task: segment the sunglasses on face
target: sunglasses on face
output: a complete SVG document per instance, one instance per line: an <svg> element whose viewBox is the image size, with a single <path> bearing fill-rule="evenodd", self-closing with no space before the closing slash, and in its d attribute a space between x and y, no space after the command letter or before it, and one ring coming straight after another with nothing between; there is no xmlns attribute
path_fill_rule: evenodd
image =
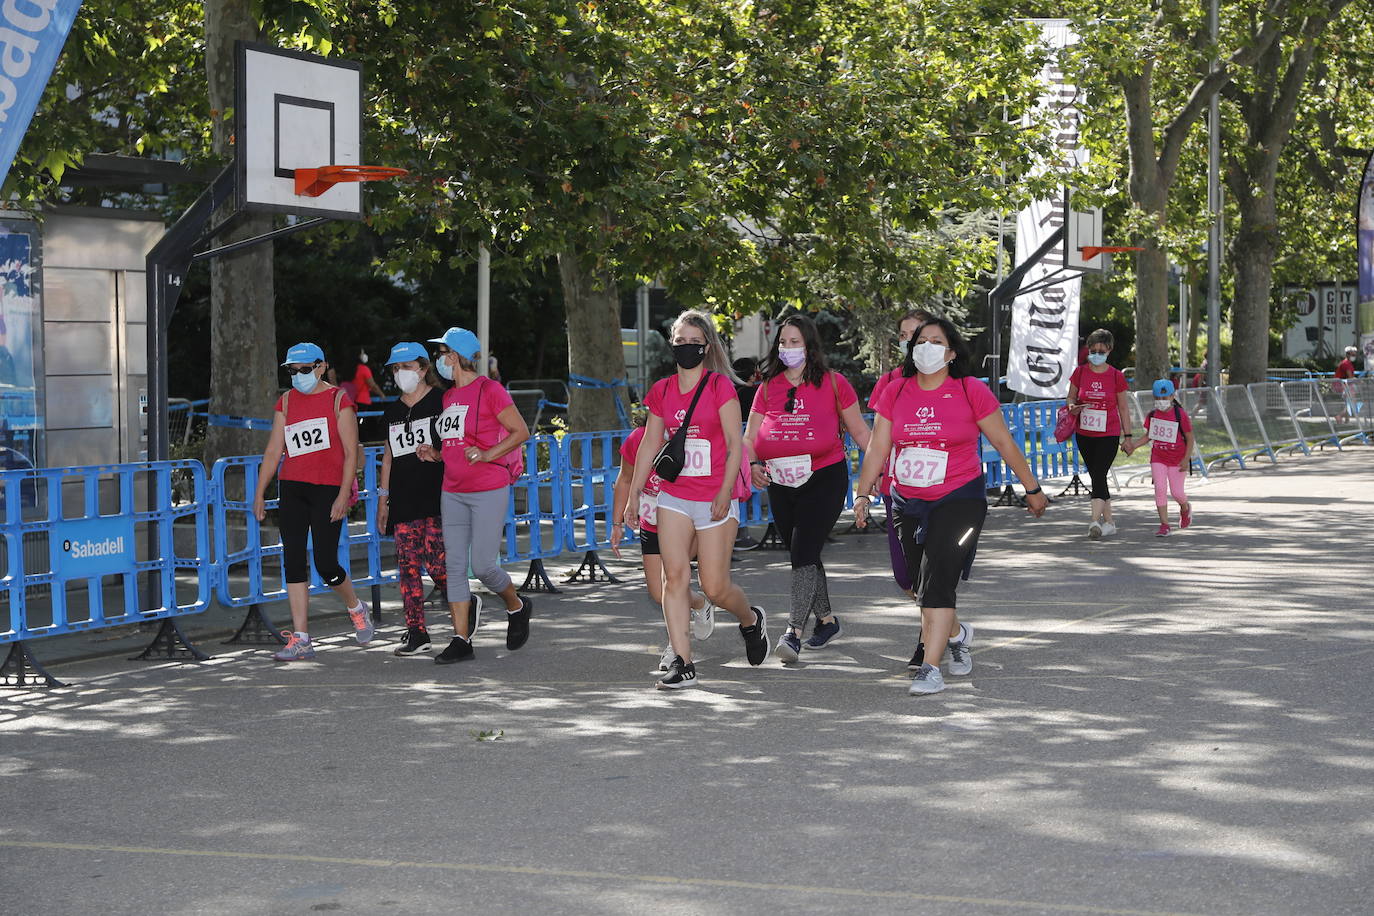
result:
<svg viewBox="0 0 1374 916"><path fill-rule="evenodd" d="M787 398L784 405L785 412L790 414L794 411L796 404L796 397L798 386L792 386L787 392Z"/></svg>
<svg viewBox="0 0 1374 916"><path fill-rule="evenodd" d="M304 375L312 372L321 364L317 362L307 366L293 367L285 367L288 375L293 374L297 374Z"/></svg>

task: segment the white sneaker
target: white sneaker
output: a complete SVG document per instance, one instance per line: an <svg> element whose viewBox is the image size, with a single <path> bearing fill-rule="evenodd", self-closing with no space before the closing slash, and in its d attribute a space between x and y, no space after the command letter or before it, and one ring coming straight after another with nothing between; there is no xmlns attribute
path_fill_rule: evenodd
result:
<svg viewBox="0 0 1374 916"><path fill-rule="evenodd" d="M691 610L691 625L693 638L700 640L706 640L712 635L715 625L714 615L715 605L707 598L704 606L699 610L695 609Z"/></svg>
<svg viewBox="0 0 1374 916"><path fill-rule="evenodd" d="M926 663L917 671L909 688L909 694L914 695L931 694L941 692L946 688L939 668Z"/></svg>
<svg viewBox="0 0 1374 916"><path fill-rule="evenodd" d="M963 628L963 640L958 642L952 640L947 643L949 661L948 667L950 676L963 676L971 674L972 668L971 652L972 628L969 624L960 624Z"/></svg>
<svg viewBox="0 0 1374 916"><path fill-rule="evenodd" d="M1101 527L1101 537L1108 537L1117 533L1117 526L1110 522L1104 522Z"/></svg>
<svg viewBox="0 0 1374 916"><path fill-rule="evenodd" d="M1103 535L1103 526L1098 520L1094 519L1091 523L1088 530L1088 535L1090 539L1095 540L1100 539Z"/></svg>
<svg viewBox="0 0 1374 916"><path fill-rule="evenodd" d="M658 670L663 671L667 671L675 658L677 657L670 642L669 642L662 655L658 666Z"/></svg>

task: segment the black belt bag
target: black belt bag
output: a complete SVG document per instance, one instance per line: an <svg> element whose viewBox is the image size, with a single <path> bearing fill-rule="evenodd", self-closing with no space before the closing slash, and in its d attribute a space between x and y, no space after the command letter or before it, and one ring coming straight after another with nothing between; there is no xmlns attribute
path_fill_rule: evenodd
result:
<svg viewBox="0 0 1374 916"><path fill-rule="evenodd" d="M706 371L699 383L681 424L655 456L653 464L654 472L663 480L671 482L675 481L681 473L685 464L685 448L688 430L694 410L707 382L713 373ZM676 384L676 378L672 378L670 384Z"/></svg>

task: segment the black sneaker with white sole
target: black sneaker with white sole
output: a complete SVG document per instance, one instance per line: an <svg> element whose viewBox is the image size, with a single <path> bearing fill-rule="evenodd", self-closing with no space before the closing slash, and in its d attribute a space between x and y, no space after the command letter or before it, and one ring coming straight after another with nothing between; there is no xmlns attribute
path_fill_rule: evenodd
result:
<svg viewBox="0 0 1374 916"><path fill-rule="evenodd" d="M679 689L697 686L697 679L695 665L690 662L684 662L681 656L674 656L665 675L659 679L656 686L660 689Z"/></svg>
<svg viewBox="0 0 1374 916"><path fill-rule="evenodd" d="M475 636L476 632L480 624L483 607L482 599L477 594L471 594L470 599L468 613L468 637L470 641Z"/></svg>
<svg viewBox="0 0 1374 916"><path fill-rule="evenodd" d="M739 628L745 643L747 659L750 665L755 666L762 664L769 654L770 646L766 623L766 614L762 608L755 606L750 606L756 615L756 623L751 626L740 625Z"/></svg>
<svg viewBox="0 0 1374 916"><path fill-rule="evenodd" d="M507 649L512 651L520 648L528 641L530 619L532 611L532 603L530 599L520 595L522 604L520 610L513 612L508 612L508 628L506 640Z"/></svg>
<svg viewBox="0 0 1374 916"><path fill-rule="evenodd" d="M433 650L432 641L426 629L422 627L408 627L399 644L393 651L394 656L413 657L423 653L427 653Z"/></svg>
<svg viewBox="0 0 1374 916"><path fill-rule="evenodd" d="M474 659L475 655L471 642L460 636L455 636L447 647L433 659L436 664L446 665Z"/></svg>
<svg viewBox="0 0 1374 916"><path fill-rule="evenodd" d="M918 642L913 655L907 667L909 671L916 671L920 670L924 663L925 653L925 647L923 642Z"/></svg>

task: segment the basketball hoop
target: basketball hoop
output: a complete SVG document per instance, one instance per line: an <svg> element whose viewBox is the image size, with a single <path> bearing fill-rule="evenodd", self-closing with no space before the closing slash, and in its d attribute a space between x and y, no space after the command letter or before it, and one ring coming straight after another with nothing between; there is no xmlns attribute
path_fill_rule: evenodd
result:
<svg viewBox="0 0 1374 916"><path fill-rule="evenodd" d="M1080 248L1084 260L1091 260L1104 253L1115 253L1144 250L1143 247L1135 246L1084 246Z"/></svg>
<svg viewBox="0 0 1374 916"><path fill-rule="evenodd" d="M315 168L295 169L295 191L298 196L319 197L338 183L390 180L408 175L408 169L393 167L357 165L326 165Z"/></svg>

